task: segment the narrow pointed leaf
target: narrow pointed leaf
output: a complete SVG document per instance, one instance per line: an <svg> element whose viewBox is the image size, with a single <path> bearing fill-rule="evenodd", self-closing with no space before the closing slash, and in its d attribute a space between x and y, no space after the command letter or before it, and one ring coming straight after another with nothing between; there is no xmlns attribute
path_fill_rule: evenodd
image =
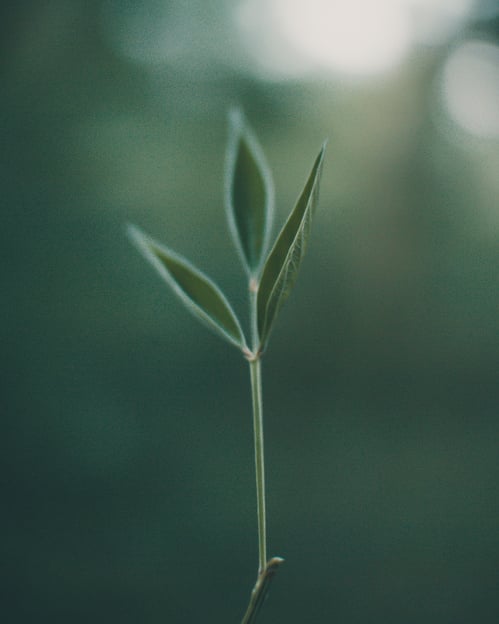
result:
<svg viewBox="0 0 499 624"><path fill-rule="evenodd" d="M245 268L250 276L256 276L260 269L268 244L273 214L274 192L270 171L258 141L251 131L240 111L234 109L229 116L229 137L226 160L226 209L230 230L243 261Z"/></svg>
<svg viewBox="0 0 499 624"><path fill-rule="evenodd" d="M281 307L291 291L295 283L299 267L304 255L310 231L312 219L318 200L320 178L325 150L325 143L316 159L306 184L294 208L279 235L265 263L258 291L257 302L257 319L260 342L260 347L263 351L266 344L274 322Z"/></svg>
<svg viewBox="0 0 499 624"><path fill-rule="evenodd" d="M230 305L218 287L206 276L185 259L152 239L133 226L129 226L129 234L131 239L146 258L156 269L192 314L198 318L226 340L244 350L246 344L240 325Z"/></svg>

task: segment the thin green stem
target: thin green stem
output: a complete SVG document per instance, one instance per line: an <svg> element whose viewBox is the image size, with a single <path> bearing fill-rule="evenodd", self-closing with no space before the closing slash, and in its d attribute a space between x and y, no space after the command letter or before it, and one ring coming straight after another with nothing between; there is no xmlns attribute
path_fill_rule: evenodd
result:
<svg viewBox="0 0 499 624"><path fill-rule="evenodd" d="M260 358L249 361L252 393L254 434L255 456L256 484L257 502L258 528L259 554L259 574L261 574L265 568L267 562L266 539L266 520L265 497L264 445L263 422L262 397L261 374L261 365Z"/></svg>
<svg viewBox="0 0 499 624"><path fill-rule="evenodd" d="M241 624L253 624L256 620L259 611L267 595L271 581L278 567L284 560L278 557L273 558L267 562L266 531L265 478L264 459L264 443L262 393L261 366L261 357L257 321L257 304L258 282L253 277L249 284L251 333L252 341L252 351L245 354L249 362L252 394L256 482L259 556L259 563L257 579L251 594L249 604Z"/></svg>
<svg viewBox="0 0 499 624"><path fill-rule="evenodd" d="M253 353L256 357L258 355L259 343L259 339L257 321L257 308L258 282L255 278L251 278L249 284L249 297L250 313L251 335L251 341Z"/></svg>

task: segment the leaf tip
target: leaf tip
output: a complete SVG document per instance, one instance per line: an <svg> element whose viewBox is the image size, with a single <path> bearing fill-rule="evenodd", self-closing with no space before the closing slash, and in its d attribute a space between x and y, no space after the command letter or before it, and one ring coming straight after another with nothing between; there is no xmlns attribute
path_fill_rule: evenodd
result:
<svg viewBox="0 0 499 624"><path fill-rule="evenodd" d="M325 156L326 149L330 138L326 138L323 142L320 149L318 157L318 160L321 166L322 166L323 161Z"/></svg>
<svg viewBox="0 0 499 624"><path fill-rule="evenodd" d="M140 228L135 225L131 223L127 223L125 227L127 236L132 244L136 247L138 251L144 255L149 259L151 258L152 244L151 240Z"/></svg>
<svg viewBox="0 0 499 624"><path fill-rule="evenodd" d="M229 128L232 133L240 134L245 124L245 119L243 111L241 107L237 105L234 105L229 108L228 113L228 118Z"/></svg>
<svg viewBox="0 0 499 624"><path fill-rule="evenodd" d="M135 225L131 223L125 223L125 232L131 243L137 247L142 248L145 242L145 236L143 232Z"/></svg>
<svg viewBox="0 0 499 624"><path fill-rule="evenodd" d="M132 223L128 222L127 222L124 227L126 234L130 240L134 242L140 237L141 233L139 228Z"/></svg>

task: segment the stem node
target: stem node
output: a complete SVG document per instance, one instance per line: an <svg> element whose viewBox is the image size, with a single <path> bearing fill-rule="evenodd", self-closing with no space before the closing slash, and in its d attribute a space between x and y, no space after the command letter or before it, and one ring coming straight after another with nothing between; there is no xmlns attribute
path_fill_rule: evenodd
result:
<svg viewBox="0 0 499 624"><path fill-rule="evenodd" d="M284 559L280 557L272 557L266 564L262 571L259 572L256 583L252 591L248 607L241 624L254 624L260 608L264 602L269 590L272 579L275 575L279 566L284 562Z"/></svg>

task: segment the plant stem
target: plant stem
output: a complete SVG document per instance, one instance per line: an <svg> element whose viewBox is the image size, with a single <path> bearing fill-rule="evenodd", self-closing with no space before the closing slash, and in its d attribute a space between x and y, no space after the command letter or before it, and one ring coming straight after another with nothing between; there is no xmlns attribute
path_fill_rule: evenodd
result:
<svg viewBox="0 0 499 624"><path fill-rule="evenodd" d="M284 560L279 557L274 557L267 562L266 533L265 476L264 459L263 406L262 401L261 356L259 349L259 340L257 322L257 301L258 283L253 277L249 283L250 306L250 316L252 340L252 352L248 352L246 356L249 362L252 396L254 437L257 505L259 554L259 563L257 579L251 594L249 604L241 624L253 624L269 590L270 583L279 566Z"/></svg>
<svg viewBox="0 0 499 624"><path fill-rule="evenodd" d="M248 607L241 624L254 624L261 607L265 600L270 586L271 581L276 572L278 567L283 563L283 559L279 557L274 557L267 563L265 568L262 573L259 574L254 588L252 591Z"/></svg>
<svg viewBox="0 0 499 624"><path fill-rule="evenodd" d="M266 541L266 520L265 497L264 445L263 422L262 399L261 372L261 365L260 358L249 361L252 393L255 455L256 487L257 499L258 531L259 553L259 574L261 574L265 568L267 562Z"/></svg>
<svg viewBox="0 0 499 624"><path fill-rule="evenodd" d="M251 278L249 282L249 304L251 332L251 341L254 357L258 356L259 342L259 338L257 320L257 299L259 283L255 278Z"/></svg>
<svg viewBox="0 0 499 624"><path fill-rule="evenodd" d="M266 521L265 486L264 446L261 365L259 349L259 340L257 322L257 306L258 282L256 278L251 278L249 282L249 296L252 351L252 356L249 361L252 397L254 438L256 483L258 526L259 558L258 574L261 575L267 563L266 540Z"/></svg>

